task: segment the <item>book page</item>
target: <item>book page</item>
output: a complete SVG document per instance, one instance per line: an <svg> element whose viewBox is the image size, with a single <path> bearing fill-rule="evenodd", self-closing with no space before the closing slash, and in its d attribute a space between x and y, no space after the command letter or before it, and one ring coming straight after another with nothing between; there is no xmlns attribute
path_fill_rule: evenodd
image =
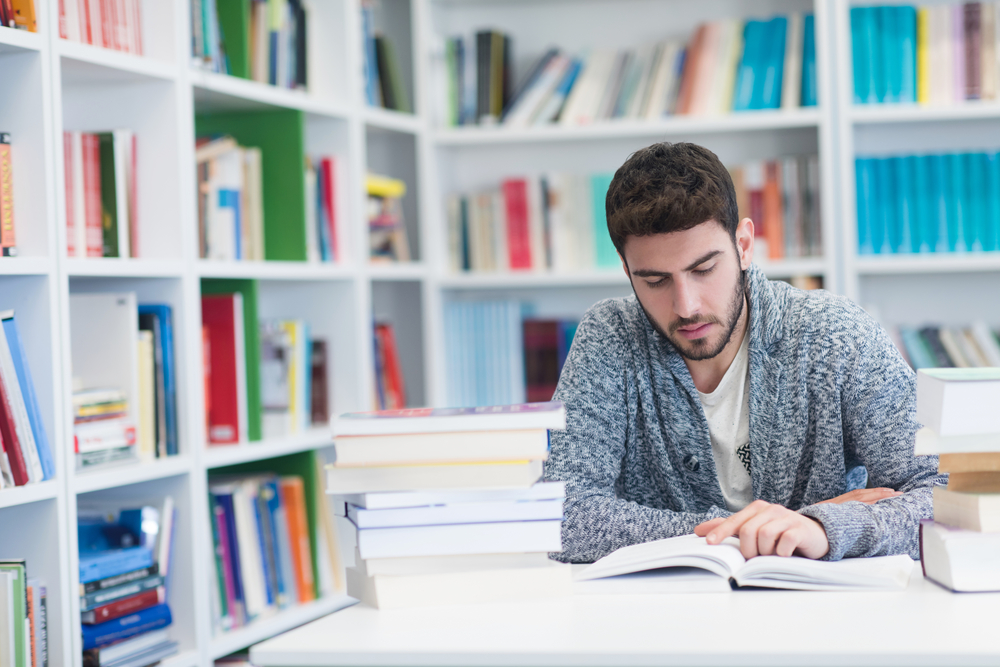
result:
<svg viewBox="0 0 1000 667"><path fill-rule="evenodd" d="M601 578L665 567L695 567L728 578L746 562L739 550L738 539L728 538L718 545L708 545L705 540L692 534L628 546L611 553L583 570L575 579L579 581Z"/></svg>
<svg viewBox="0 0 1000 667"><path fill-rule="evenodd" d="M913 560L907 555L864 558L852 558L834 562L813 560L797 557L762 556L751 559L734 576L739 585L802 590L900 590L906 588L913 568Z"/></svg>

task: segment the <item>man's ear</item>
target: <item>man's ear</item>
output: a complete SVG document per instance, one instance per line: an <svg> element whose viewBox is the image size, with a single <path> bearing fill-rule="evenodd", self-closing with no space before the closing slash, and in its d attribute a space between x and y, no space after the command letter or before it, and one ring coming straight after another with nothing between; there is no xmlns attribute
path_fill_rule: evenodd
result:
<svg viewBox="0 0 1000 667"><path fill-rule="evenodd" d="M742 219L737 226L735 238L736 247L740 262L741 270L747 270L752 262L753 258L754 242L754 225L751 219L747 217Z"/></svg>

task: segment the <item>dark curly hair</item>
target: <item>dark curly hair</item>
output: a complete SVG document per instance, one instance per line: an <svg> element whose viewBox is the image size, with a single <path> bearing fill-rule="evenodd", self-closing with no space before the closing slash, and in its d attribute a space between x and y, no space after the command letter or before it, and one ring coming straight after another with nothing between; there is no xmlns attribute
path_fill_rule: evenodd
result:
<svg viewBox="0 0 1000 667"><path fill-rule="evenodd" d="M688 230L711 219L719 222L734 241L739 218L735 191L730 174L713 152L697 144L661 142L644 148L632 154L616 172L606 195L606 215L609 234L619 254L624 258L624 245L628 236L642 236Z"/></svg>

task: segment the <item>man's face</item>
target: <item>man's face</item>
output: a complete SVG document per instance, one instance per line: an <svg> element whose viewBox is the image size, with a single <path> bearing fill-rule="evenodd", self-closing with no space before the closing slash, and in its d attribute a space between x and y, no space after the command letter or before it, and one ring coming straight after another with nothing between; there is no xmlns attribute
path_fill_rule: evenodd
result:
<svg viewBox="0 0 1000 667"><path fill-rule="evenodd" d="M743 270L749 267L752 250L752 223L744 218L737 231L737 249L722 225L712 220L685 231L639 237L629 236L624 247L624 257L635 294L654 328L669 340L685 358L695 361L710 359L720 354L729 342L740 320L744 303L744 287Z"/></svg>

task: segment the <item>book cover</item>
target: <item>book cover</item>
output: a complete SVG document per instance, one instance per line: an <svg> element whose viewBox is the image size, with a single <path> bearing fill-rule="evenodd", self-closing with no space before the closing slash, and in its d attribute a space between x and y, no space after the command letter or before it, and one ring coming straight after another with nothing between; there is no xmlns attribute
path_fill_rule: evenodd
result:
<svg viewBox="0 0 1000 667"><path fill-rule="evenodd" d="M882 103L898 103L900 99L900 92L902 85L902 58L897 11L894 6L879 6L876 10L876 28L878 35L876 46L878 50L878 57L876 63L879 75L876 79L878 101Z"/></svg>
<svg viewBox="0 0 1000 667"><path fill-rule="evenodd" d="M101 207L102 253L103 257L127 257L127 249L119 248L119 215L117 190L118 178L116 172L117 163L115 159L114 138L113 133L98 133L97 138L99 150L100 196Z"/></svg>
<svg viewBox="0 0 1000 667"><path fill-rule="evenodd" d="M92 553L81 553L79 560L79 580L81 584L86 584L140 569L151 567L155 561L151 549L140 546L132 547Z"/></svg>
<svg viewBox="0 0 1000 667"><path fill-rule="evenodd" d="M161 586L142 591L136 594L118 599L86 611L81 612L81 623L91 625L113 620L156 605L165 602L165 588Z"/></svg>
<svg viewBox="0 0 1000 667"><path fill-rule="evenodd" d="M246 382L247 366L242 347L244 331L242 293L227 295L202 295L202 322L208 333L210 359L206 360L211 369L208 388L211 394L208 415L209 441L214 444L234 444L245 438L247 433L246 399L247 391Z"/></svg>
<svg viewBox="0 0 1000 667"><path fill-rule="evenodd" d="M27 624L27 575L25 561L21 559L6 559L0 561L0 573L8 575L7 593L11 601L8 607L9 616L6 627L10 630L11 642L15 659L14 665L27 667L30 654L30 645L26 636Z"/></svg>
<svg viewBox="0 0 1000 667"><path fill-rule="evenodd" d="M898 78L899 76L898 99L900 103L913 103L917 101L917 8L912 6L900 6L894 8L896 13L895 21L899 55Z"/></svg>
<svg viewBox="0 0 1000 667"><path fill-rule="evenodd" d="M512 270L530 270L533 264L532 251L530 240L527 183L526 179L508 179L502 182L501 187L503 194L507 236L507 244L509 255L509 265Z"/></svg>
<svg viewBox="0 0 1000 667"><path fill-rule="evenodd" d="M170 609L166 604L160 604L124 617L98 624L82 626L82 641L84 650L91 649L170 625L172 621Z"/></svg>
<svg viewBox="0 0 1000 667"><path fill-rule="evenodd" d="M314 563L312 551L314 547L308 526L304 481L302 477L285 475L281 477L279 487L281 502L284 507L288 524L290 549L300 603L305 603L316 599Z"/></svg>
<svg viewBox="0 0 1000 667"><path fill-rule="evenodd" d="M4 132L0 132L0 255L5 256L17 256L17 251L14 212L14 203L13 168L11 134Z"/></svg>

